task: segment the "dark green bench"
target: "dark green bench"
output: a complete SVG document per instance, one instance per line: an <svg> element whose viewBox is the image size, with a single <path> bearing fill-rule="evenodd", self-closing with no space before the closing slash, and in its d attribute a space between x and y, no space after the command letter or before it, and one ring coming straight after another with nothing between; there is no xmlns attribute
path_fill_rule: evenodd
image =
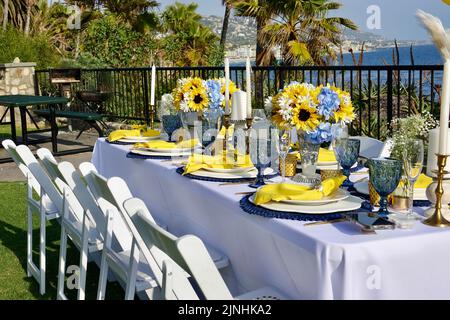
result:
<svg viewBox="0 0 450 320"><path fill-rule="evenodd" d="M103 137L104 135L103 131L96 121L102 121L103 117L102 115L95 113L83 112L64 110L55 110L55 115L54 113L55 118L63 118L79 120L83 121L98 132L99 136ZM35 114L44 118L50 121L51 113L50 109L42 109L40 110L34 110ZM87 128L83 128L78 135L76 139L78 139L81 135Z"/></svg>

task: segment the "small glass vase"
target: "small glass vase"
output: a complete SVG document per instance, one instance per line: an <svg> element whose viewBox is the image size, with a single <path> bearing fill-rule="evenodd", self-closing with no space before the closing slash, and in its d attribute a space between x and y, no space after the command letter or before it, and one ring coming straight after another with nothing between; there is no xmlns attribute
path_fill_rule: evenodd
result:
<svg viewBox="0 0 450 320"><path fill-rule="evenodd" d="M204 112L203 117L202 123L201 142L205 149L209 145L214 142L218 134L219 128L219 124L221 116L220 110L209 110Z"/></svg>
<svg viewBox="0 0 450 320"><path fill-rule="evenodd" d="M181 121L184 129L185 129L188 134L187 136L185 135L186 138L193 139L199 139L201 132L197 129L201 128L201 124L202 118L200 113L196 112L180 112ZM196 129L196 125L197 123L197 127Z"/></svg>
<svg viewBox="0 0 450 320"><path fill-rule="evenodd" d="M315 186L321 182L321 175L316 173L319 152L320 150L320 144L315 144L310 142L305 139L305 134L302 130L298 132L299 150L301 159L300 161L302 170L302 174L298 174L292 179L296 182L309 185Z"/></svg>

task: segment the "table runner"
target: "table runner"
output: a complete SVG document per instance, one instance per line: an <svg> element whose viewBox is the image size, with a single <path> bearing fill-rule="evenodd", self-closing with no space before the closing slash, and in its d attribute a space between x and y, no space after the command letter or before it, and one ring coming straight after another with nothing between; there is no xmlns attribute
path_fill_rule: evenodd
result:
<svg viewBox="0 0 450 320"><path fill-rule="evenodd" d="M100 173L108 177L119 176L127 181L134 195L144 200L156 219L167 225L170 231L177 234L193 233L228 255L232 265L222 275L234 294L271 285L293 299L450 299L450 249L450 230L433 228L418 223L413 230L380 231L375 235L364 235L353 225L349 223L304 227L305 222L279 219L271 219L247 214L240 209L239 202L242 196L234 193L252 190L245 185L221 186L217 183L186 179L175 172L176 168L172 163L155 160L138 160L125 158L130 147L108 144L100 138L95 147L92 160Z"/></svg>

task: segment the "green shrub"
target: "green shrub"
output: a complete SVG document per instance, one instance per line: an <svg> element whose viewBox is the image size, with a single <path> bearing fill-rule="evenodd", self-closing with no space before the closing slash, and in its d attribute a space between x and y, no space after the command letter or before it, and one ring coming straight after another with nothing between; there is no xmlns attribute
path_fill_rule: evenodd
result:
<svg viewBox="0 0 450 320"><path fill-rule="evenodd" d="M46 36L31 36L27 37L21 32L11 28L4 32L0 32L0 63L11 63L15 57L19 57L22 62L37 62L37 69L42 69L57 66L61 58L61 56L53 46Z"/></svg>

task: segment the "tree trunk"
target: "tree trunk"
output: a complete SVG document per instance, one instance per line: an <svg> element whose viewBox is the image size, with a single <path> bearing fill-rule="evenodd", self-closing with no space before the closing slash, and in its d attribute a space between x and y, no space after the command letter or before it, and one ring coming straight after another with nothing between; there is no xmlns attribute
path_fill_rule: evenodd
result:
<svg viewBox="0 0 450 320"><path fill-rule="evenodd" d="M231 7L227 4L225 4L226 8L225 7L225 12L224 16L223 25L221 33L221 37L220 44L223 48L225 48L227 33L228 32L229 20L231 11Z"/></svg>
<svg viewBox="0 0 450 320"><path fill-rule="evenodd" d="M31 5L28 5L27 8L26 18L26 22L24 32L25 35L28 36L30 32L31 14Z"/></svg>
<svg viewBox="0 0 450 320"><path fill-rule="evenodd" d="M9 0L4 0L3 17L3 31L5 31L7 27L9 12Z"/></svg>

